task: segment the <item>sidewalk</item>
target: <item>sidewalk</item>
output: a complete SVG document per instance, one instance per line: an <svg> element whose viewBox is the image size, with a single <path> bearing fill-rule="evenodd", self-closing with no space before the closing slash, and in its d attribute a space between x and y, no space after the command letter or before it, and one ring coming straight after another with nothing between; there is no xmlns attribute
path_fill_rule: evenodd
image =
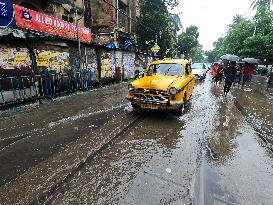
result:
<svg viewBox="0 0 273 205"><path fill-rule="evenodd" d="M258 76L253 76L252 82L248 86L243 89L240 87L234 89L232 93L235 98L235 103L237 103L247 120L254 128L258 133L264 141L268 142L272 148L273 142L273 88L269 88L267 92L266 87L266 77L261 76L257 75Z"/></svg>

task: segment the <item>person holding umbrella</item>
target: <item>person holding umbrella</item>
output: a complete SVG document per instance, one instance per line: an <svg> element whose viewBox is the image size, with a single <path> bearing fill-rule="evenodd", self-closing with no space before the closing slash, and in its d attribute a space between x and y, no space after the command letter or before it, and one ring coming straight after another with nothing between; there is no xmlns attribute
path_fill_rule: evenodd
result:
<svg viewBox="0 0 273 205"><path fill-rule="evenodd" d="M236 68L236 61L231 61L229 65L224 69L224 76L225 80L224 89L224 96L226 97L229 92L234 80L236 76L237 69Z"/></svg>
<svg viewBox="0 0 273 205"><path fill-rule="evenodd" d="M242 79L243 73L243 68L245 63L243 62L237 62L237 70L235 80L234 84L235 83L239 84L237 85L240 86L240 83Z"/></svg>
<svg viewBox="0 0 273 205"><path fill-rule="evenodd" d="M270 86L273 82L273 70L271 70L271 71L267 76L267 90L268 90Z"/></svg>
<svg viewBox="0 0 273 205"><path fill-rule="evenodd" d="M229 92L234 80L236 76L237 69L236 68L236 62L240 61L240 57L239 57L235 55L230 54L226 54L220 57L220 58L225 61L229 61L230 62L228 66L224 67L224 76L225 80L224 89L224 96L226 97L228 93Z"/></svg>
<svg viewBox="0 0 273 205"><path fill-rule="evenodd" d="M245 64L243 72L243 78L242 87L244 87L246 83L251 81L252 77L255 72L256 68L257 63L258 65L258 60L254 58L243 58L245 59L241 60L245 62Z"/></svg>

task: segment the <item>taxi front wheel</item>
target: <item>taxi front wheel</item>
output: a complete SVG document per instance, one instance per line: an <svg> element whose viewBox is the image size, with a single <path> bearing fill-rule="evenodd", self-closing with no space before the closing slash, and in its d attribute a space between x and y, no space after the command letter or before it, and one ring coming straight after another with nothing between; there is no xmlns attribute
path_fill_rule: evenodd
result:
<svg viewBox="0 0 273 205"><path fill-rule="evenodd" d="M141 108L140 106L135 104L131 104L134 110L138 111L142 109Z"/></svg>
<svg viewBox="0 0 273 205"><path fill-rule="evenodd" d="M186 106L187 100L186 99L187 97L186 92L183 98L183 102L181 106L176 110L176 114L180 116L181 115L183 114Z"/></svg>

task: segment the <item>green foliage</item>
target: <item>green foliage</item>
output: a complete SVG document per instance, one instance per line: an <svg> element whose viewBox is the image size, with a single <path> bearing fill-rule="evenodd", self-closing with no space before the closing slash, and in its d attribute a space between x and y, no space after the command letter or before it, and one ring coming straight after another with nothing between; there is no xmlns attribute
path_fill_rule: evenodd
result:
<svg viewBox="0 0 273 205"><path fill-rule="evenodd" d="M235 16L233 22L234 23L229 26L229 31L228 31L226 36L223 40L222 48L222 52L223 54L225 53L240 54L240 51L242 48L243 43L248 37L253 35L253 32L255 27L253 22L244 18L240 16Z"/></svg>
<svg viewBox="0 0 273 205"><path fill-rule="evenodd" d="M202 45L198 44L198 45L190 50L189 55L193 62L203 62L204 60L203 50Z"/></svg>
<svg viewBox="0 0 273 205"><path fill-rule="evenodd" d="M198 45L198 39L199 35L198 28L195 26L188 26L190 27L186 28L186 31L179 35L178 38L178 50L180 54L184 54L186 58L189 58L191 53L191 50L197 47Z"/></svg>
<svg viewBox="0 0 273 205"><path fill-rule="evenodd" d="M174 37L172 33L172 29L173 22L167 11L167 6L171 7L177 5L178 1L176 0L141 0L141 11L138 29L137 27L138 42L141 47L146 50L151 48L155 43L157 38L160 48L159 55L172 57L175 53L176 43Z"/></svg>

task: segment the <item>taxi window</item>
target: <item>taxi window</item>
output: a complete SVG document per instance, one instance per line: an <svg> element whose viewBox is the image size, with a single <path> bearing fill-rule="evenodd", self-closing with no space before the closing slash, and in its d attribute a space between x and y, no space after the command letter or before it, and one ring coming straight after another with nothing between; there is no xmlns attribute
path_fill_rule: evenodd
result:
<svg viewBox="0 0 273 205"><path fill-rule="evenodd" d="M184 72L184 66L180 64L175 64L168 63L164 64L155 64L150 66L148 70L147 75L164 75L179 76L183 76Z"/></svg>

